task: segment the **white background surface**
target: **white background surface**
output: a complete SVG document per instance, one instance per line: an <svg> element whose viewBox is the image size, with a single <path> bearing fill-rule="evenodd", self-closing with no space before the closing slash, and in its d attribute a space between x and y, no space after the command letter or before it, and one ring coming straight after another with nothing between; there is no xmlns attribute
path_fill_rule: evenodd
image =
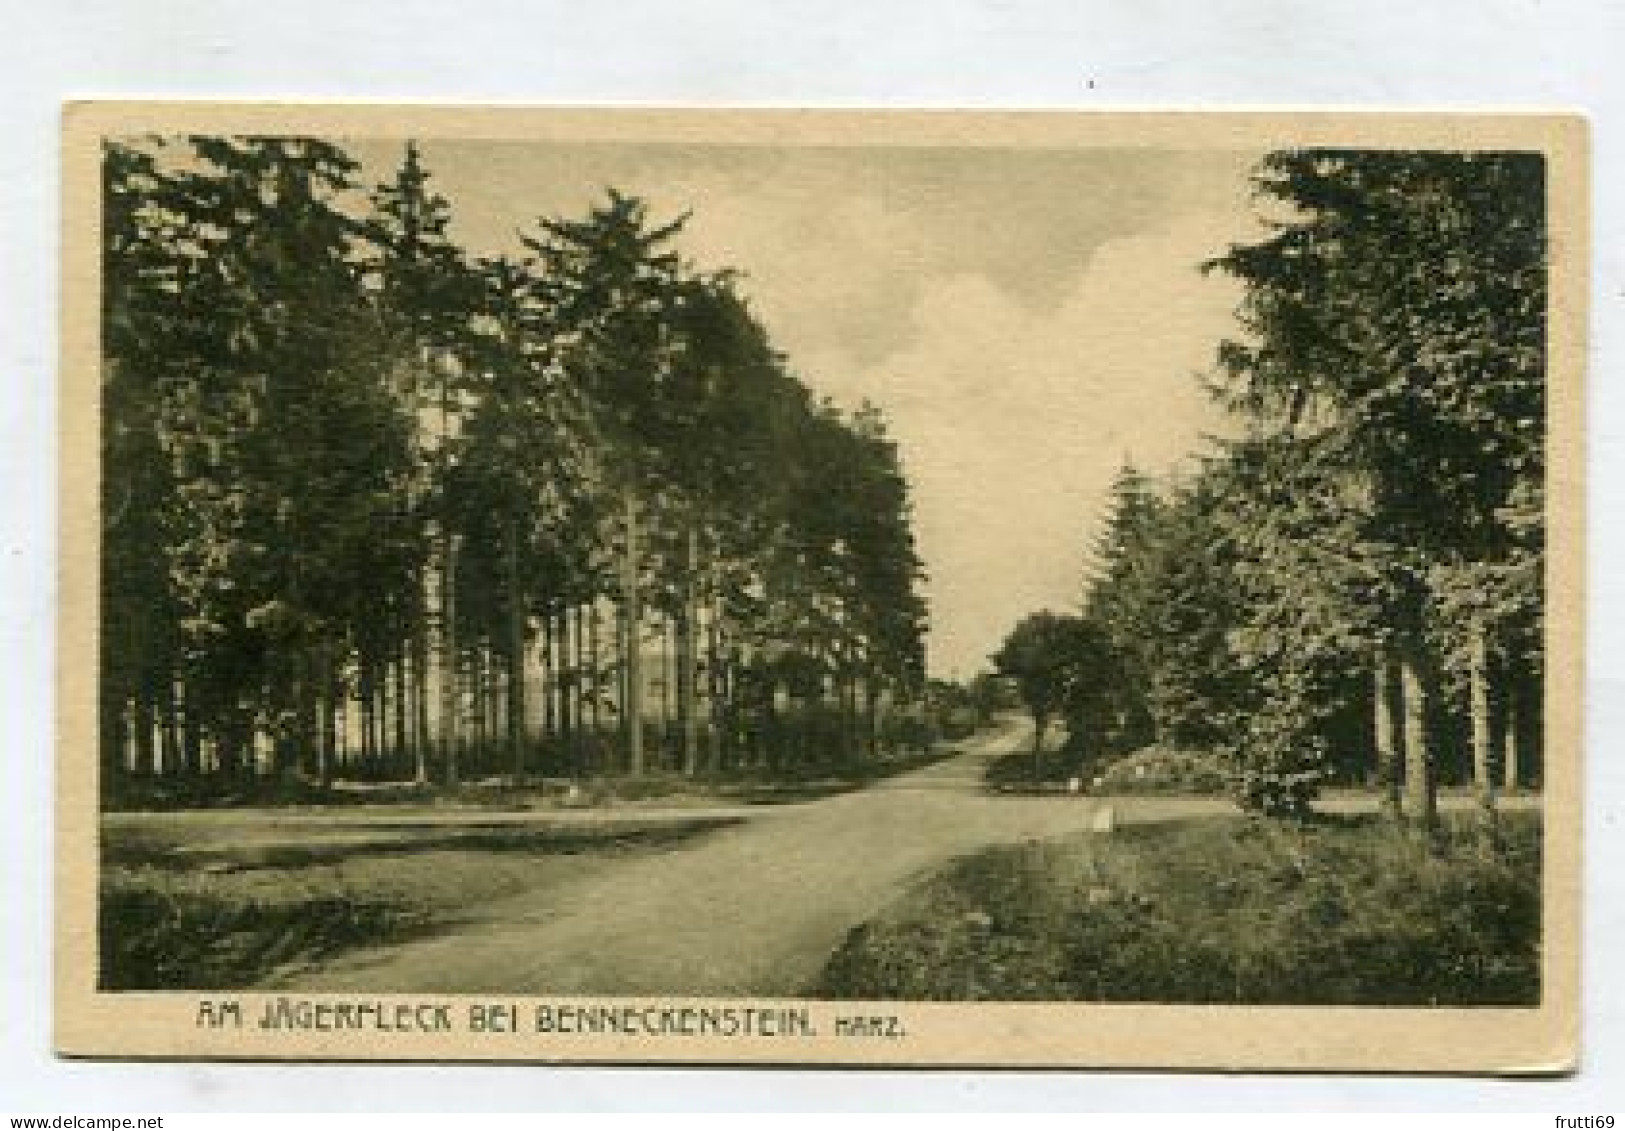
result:
<svg viewBox="0 0 1625 1131"><path fill-rule="evenodd" d="M1620 519L1625 508L1625 403L1617 377L1625 345L1625 5L1604 0L1479 0L1018 2L1014 0L835 3L693 0L678 3L377 0L24 0L7 4L0 22L0 463L0 697L5 773L0 809L0 1112L357 1110L698 1109L1437 1110L1625 1115L1625 953L1620 874L1621 735L1625 722ZM58 112L63 99L96 95L731 105L1040 107L1348 107L1580 109L1592 116L1595 167L1591 421L1586 1020L1583 1071L1562 1081L1016 1074L556 1070L530 1067L290 1067L56 1062L49 1053L51 743L55 540L55 342Z"/></svg>

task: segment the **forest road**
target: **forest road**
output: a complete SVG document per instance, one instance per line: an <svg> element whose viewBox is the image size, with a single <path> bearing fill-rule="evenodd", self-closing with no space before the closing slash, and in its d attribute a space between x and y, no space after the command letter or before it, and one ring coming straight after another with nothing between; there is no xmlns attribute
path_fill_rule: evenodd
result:
<svg viewBox="0 0 1625 1131"><path fill-rule="evenodd" d="M583 876L481 906L462 922L428 938L350 952L315 967L274 975L264 988L415 993L629 994L700 996L795 995L805 991L849 929L870 918L922 874L953 857L991 846L1086 830L1096 803L1078 796L997 796L983 790L986 763L1031 741L1031 727L1013 720L970 744L965 753L854 792L800 805L775 807L750 821L689 840L657 856L606 860Z"/></svg>

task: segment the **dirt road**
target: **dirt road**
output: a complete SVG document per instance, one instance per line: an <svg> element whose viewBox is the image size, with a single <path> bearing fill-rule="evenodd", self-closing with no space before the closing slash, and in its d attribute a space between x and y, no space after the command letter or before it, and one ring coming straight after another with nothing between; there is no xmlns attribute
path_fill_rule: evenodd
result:
<svg viewBox="0 0 1625 1131"><path fill-rule="evenodd" d="M311 971L284 974L268 983L283 988L420 992L592 993L713 995L792 994L806 987L847 930L873 915L914 877L954 856L997 844L1053 836L1086 828L1094 805L1078 797L1004 797L988 795L980 786L986 762L1029 740L1031 730L1013 721L956 757L858 792L764 811L745 824L707 834L653 857L610 861L569 882L487 905L473 920L430 939L354 952Z"/></svg>
<svg viewBox="0 0 1625 1131"><path fill-rule="evenodd" d="M578 858L565 875L519 895L481 906L466 921L426 939L351 952L317 968L274 975L264 987L341 991L548 994L793 995L805 989L848 930L870 918L914 880L953 857L1004 844L1086 830L1099 807L1110 804L1116 824L1233 816L1238 810L1228 798L1195 796L1090 797L994 795L982 786L987 762L1030 742L1031 726L1011 717L1000 729L972 743L966 753L858 791L803 804L756 808L742 823L692 837L652 855ZM1324 808L1340 811L1371 809L1376 798L1368 792L1325 798ZM1441 798L1442 808L1465 808L1470 798ZM1508 799L1516 808L1539 803L1534 799Z"/></svg>

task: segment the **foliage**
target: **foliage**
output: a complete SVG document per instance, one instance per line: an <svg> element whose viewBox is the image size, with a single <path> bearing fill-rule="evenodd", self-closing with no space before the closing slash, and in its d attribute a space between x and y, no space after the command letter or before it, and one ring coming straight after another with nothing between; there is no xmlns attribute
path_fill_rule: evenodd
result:
<svg viewBox="0 0 1625 1131"><path fill-rule="evenodd" d="M1504 724L1512 757L1534 734L1526 716L1538 708L1545 402L1545 249L1543 167L1535 155L1309 150L1276 152L1261 162L1255 181L1270 233L1205 265L1244 284L1237 337L1221 345L1211 390L1231 416L1231 428L1182 476L1159 484L1128 464L1115 480L1094 546L1081 614L1103 639L1088 665L1098 697L1071 704L1070 729L1106 756L1150 742L1226 752L1244 804L1268 813L1301 816L1325 781L1393 720L1424 821L1429 819L1440 738L1472 731L1480 777L1492 760L1483 737ZM1057 655L1025 663L1034 670L1067 671L1079 658ZM1375 689L1396 665L1407 677L1379 703Z"/></svg>
<svg viewBox="0 0 1625 1131"><path fill-rule="evenodd" d="M1194 821L1124 828L1117 833L994 850L963 859L931 877L871 922L855 930L825 967L814 996L868 1000L1063 1000L1172 1003L1331 1005L1534 1005L1540 1000L1540 826L1533 814L1508 814L1498 844L1470 816L1447 826L1436 853L1393 837L1370 819L1305 825L1258 821Z"/></svg>
<svg viewBox="0 0 1625 1131"><path fill-rule="evenodd" d="M100 904L100 984L103 989L210 989L242 987L266 972L292 962L317 960L350 948L405 934L417 923L404 910L386 903L357 902L346 895L301 899L293 903L259 902L232 903L201 891L162 891L143 886L125 886L115 882Z"/></svg>
<svg viewBox="0 0 1625 1131"><path fill-rule="evenodd" d="M1223 794L1231 788L1231 774L1227 761L1213 752L1159 747L1149 747L1109 761L1089 784L1091 792L1099 794Z"/></svg>
<svg viewBox="0 0 1625 1131"><path fill-rule="evenodd" d="M1044 611L1027 616L1014 627L992 659L996 673L1011 680L1034 721L1034 753L1040 752L1049 723L1064 713L1079 717L1091 714L1090 706L1100 701L1106 688L1100 681L1101 674L1114 670L1106 658L1107 640L1096 625L1081 618Z"/></svg>
<svg viewBox="0 0 1625 1131"><path fill-rule="evenodd" d="M1042 756L1036 760L1031 751L1014 749L988 761L983 772L983 784L992 791L1002 793L1046 793L1072 790L1075 780L1079 789L1097 769L1081 743L1075 742L1058 728L1051 727L1042 749Z"/></svg>
<svg viewBox="0 0 1625 1131"><path fill-rule="evenodd" d="M1313 150L1274 154L1260 168L1259 193L1288 207L1271 237L1213 262L1248 286L1241 322L1250 337L1223 346L1218 394L1252 429L1231 457L1241 476L1235 529L1248 535L1241 574L1249 599L1236 641L1243 667L1261 669L1270 687L1250 733L1236 736L1247 748L1249 797L1293 810L1328 753L1325 723L1350 690L1335 672L1368 669L1371 655L1394 649L1421 674L1416 687L1426 694L1436 669L1457 674L1443 689L1462 694L1466 643L1473 632L1493 631L1521 665L1539 643L1518 625L1538 615L1538 519L1530 501L1541 493L1545 374L1545 250L1543 168L1538 157L1516 154L1373 153ZM1426 750L1409 760L1410 773L1431 773L1433 758Z"/></svg>
<svg viewBox="0 0 1625 1131"><path fill-rule="evenodd" d="M677 251L684 221L655 222L646 202L612 191L581 218L542 217L522 240L523 258L473 259L453 242L453 215L414 143L393 178L367 191L339 146L306 138L191 137L114 140L104 150L103 770L108 775L424 777L430 759L454 783L458 759L506 746L515 777L540 745L561 769L615 762L603 746L649 725L647 709L613 691L643 654L670 637L685 769L698 773L703 729L713 769L806 755L830 762L877 752L923 689L923 606L906 483L880 413L819 403L785 364L728 273L698 273ZM781 724L835 718L817 737ZM787 688L800 707L771 719Z"/></svg>

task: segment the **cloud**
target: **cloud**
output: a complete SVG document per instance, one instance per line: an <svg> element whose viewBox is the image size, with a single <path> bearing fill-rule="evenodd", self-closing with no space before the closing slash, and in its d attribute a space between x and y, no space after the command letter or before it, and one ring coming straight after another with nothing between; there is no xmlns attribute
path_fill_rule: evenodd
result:
<svg viewBox="0 0 1625 1131"><path fill-rule="evenodd" d="M439 139L423 147L435 186L452 198L456 235L480 253L515 252L515 230L531 230L537 215L579 215L610 186L646 198L657 220L692 212L679 246L701 266L737 268L749 276L745 287L796 364L806 355L833 356L843 369L867 367L906 344L907 318L927 284L954 275L983 275L1013 298L1036 308L1053 308L1079 269L1106 240L1150 230L1176 212L1226 204L1238 194L1240 176L1256 155L1227 151L683 145L677 144L546 144ZM371 177L387 177L400 157L398 143L356 143Z"/></svg>
<svg viewBox="0 0 1625 1131"><path fill-rule="evenodd" d="M830 148L435 142L425 154L455 208L459 236L479 251L512 251L515 232L539 215L579 215L609 185L645 197L661 221L691 209L680 249L703 268L735 267L746 275L742 289L795 370L815 389L851 407L868 398L885 408L911 480L921 552L930 573L933 670L970 674L1020 615L1041 607L1069 608L1080 599L1086 550L1112 477L1126 457L1155 472L1177 463L1218 420L1193 376L1207 369L1239 297L1231 282L1199 275L1196 265L1250 234L1246 172L1258 155L1227 151ZM398 146L371 145L363 156L381 173L398 160Z"/></svg>
<svg viewBox="0 0 1625 1131"><path fill-rule="evenodd" d="M936 237L919 218L894 209L872 192L809 191L809 186L779 181L743 189L690 183L668 187L667 193L696 201L694 213L683 235L683 251L705 266L735 268L746 275L743 287L795 364L809 351L838 349L837 364L844 369L876 361L902 343L902 327L921 280L929 278Z"/></svg>
<svg viewBox="0 0 1625 1131"><path fill-rule="evenodd" d="M1110 482L1126 457L1148 471L1167 471L1221 423L1195 378L1210 366L1215 345L1231 329L1239 294L1231 282L1199 274L1196 265L1246 233L1232 213L1185 215L1160 232L1109 241L1099 248L1054 310L1034 310L983 276L960 275L933 280L922 289L910 317L911 340L881 364L819 385L844 398L866 394L888 411L914 492L920 548L930 570L933 669L966 675L981 666L1015 619L1038 608L1072 608L1081 596L1086 547Z"/></svg>

